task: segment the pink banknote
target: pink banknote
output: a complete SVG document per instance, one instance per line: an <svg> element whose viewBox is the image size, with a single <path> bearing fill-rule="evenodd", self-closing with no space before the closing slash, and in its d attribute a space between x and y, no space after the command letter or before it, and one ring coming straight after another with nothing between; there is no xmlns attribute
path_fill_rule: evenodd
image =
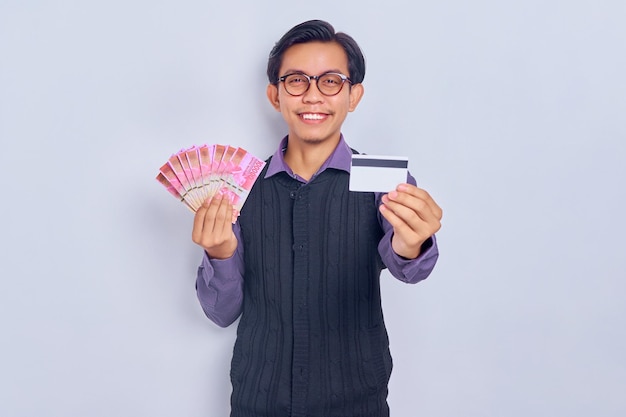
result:
<svg viewBox="0 0 626 417"><path fill-rule="evenodd" d="M198 210L203 203L217 194L227 197L233 205L233 223L244 204L265 163L242 148L216 144L210 145L193 146L173 154L160 169L156 179L172 195L182 202L194 212Z"/></svg>
<svg viewBox="0 0 626 417"><path fill-rule="evenodd" d="M231 202L236 210L240 211L254 183L265 165L264 161L260 160L241 148L238 148L229 164L229 168L226 174L222 176L222 193L229 196Z"/></svg>

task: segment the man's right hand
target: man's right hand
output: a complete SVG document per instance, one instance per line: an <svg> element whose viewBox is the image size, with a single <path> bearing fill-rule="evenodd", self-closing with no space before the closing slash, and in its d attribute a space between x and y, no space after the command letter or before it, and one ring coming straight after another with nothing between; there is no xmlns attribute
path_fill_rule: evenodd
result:
<svg viewBox="0 0 626 417"><path fill-rule="evenodd" d="M192 237L193 242L204 248L210 258L217 259L227 259L233 255L237 247L238 242L233 232L232 224L233 218L233 207L228 198L224 198L217 193L213 198L207 199L197 211L194 218Z"/></svg>

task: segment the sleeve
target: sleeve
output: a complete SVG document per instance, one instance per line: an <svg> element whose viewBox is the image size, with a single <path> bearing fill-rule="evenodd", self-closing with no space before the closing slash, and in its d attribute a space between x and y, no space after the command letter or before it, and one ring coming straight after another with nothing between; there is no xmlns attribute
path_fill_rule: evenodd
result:
<svg viewBox="0 0 626 417"><path fill-rule="evenodd" d="M421 254L415 259L406 259L396 254L393 250L391 243L393 235L393 228L385 218L379 212L377 216L385 234L380 241L378 247L379 254L391 274L396 278L406 283L414 284L427 278L434 268L439 255L437 243L435 234L432 236L423 244ZM376 203L377 207L382 204L381 199L384 193L376 193ZM407 182L413 185L417 185L415 179L409 173Z"/></svg>
<svg viewBox="0 0 626 417"><path fill-rule="evenodd" d="M243 298L243 276L244 272L243 251L238 223L236 223L233 230L237 238L238 246L232 257L223 260L211 259L205 251L198 269L196 283L196 291L201 307L208 318L220 327L226 327L233 323L241 314Z"/></svg>
<svg viewBox="0 0 626 417"><path fill-rule="evenodd" d="M413 284L418 282L427 278L433 270L438 258L438 249L435 235L431 236L424 244L421 253L418 258L410 260L398 256L393 250L391 244L391 238L393 235L393 229L390 229L383 237L379 243L378 249L384 263L392 275L403 282Z"/></svg>

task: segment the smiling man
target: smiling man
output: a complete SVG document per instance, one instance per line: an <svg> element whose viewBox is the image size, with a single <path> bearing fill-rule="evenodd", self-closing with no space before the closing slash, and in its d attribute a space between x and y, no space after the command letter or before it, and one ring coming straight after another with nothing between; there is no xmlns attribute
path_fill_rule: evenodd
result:
<svg viewBox="0 0 626 417"><path fill-rule="evenodd" d="M232 224L232 204L218 196L204 203L195 216L191 239L205 250L196 283L199 301L208 318L225 328L240 317L231 367L231 417L289 416L344 417L389 417L387 398L392 362L381 306L379 278L382 270L387 267L394 277L411 284L427 278L439 257L434 233L439 230L442 210L426 191L417 187L412 176L387 194L352 192L348 190L352 150L345 141L340 129L349 112L355 111L364 93L365 60L359 47L351 36L334 30L329 23L317 20L296 25L277 42L269 56L267 97L286 122L288 132L255 183L236 223Z"/></svg>

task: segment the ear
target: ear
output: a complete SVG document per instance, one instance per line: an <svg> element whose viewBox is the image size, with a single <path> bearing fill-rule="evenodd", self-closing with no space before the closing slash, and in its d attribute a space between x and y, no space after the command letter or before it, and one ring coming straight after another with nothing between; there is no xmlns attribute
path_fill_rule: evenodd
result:
<svg viewBox="0 0 626 417"><path fill-rule="evenodd" d="M350 105L348 110L349 112L353 112L355 110L359 103L364 93L364 88L363 86L360 82L359 84L351 85L349 101L350 99Z"/></svg>
<svg viewBox="0 0 626 417"><path fill-rule="evenodd" d="M267 87L266 91L267 97L270 103L275 109L276 110L280 112L280 102L278 96L278 86L270 83Z"/></svg>

